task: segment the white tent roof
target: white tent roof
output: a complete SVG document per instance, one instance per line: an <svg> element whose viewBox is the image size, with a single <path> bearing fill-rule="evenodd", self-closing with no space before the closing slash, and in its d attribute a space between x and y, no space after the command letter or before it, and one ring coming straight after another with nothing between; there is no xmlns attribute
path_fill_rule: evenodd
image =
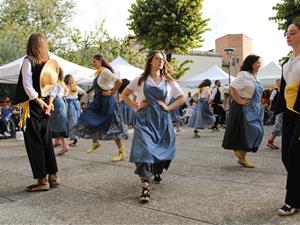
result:
<svg viewBox="0 0 300 225"><path fill-rule="evenodd" d="M139 76L143 73L143 70L134 66L130 64L121 57L117 57L116 59L111 62L112 67L116 70L115 71L116 75L120 77L120 79L124 79L125 78L131 81L132 80Z"/></svg>
<svg viewBox="0 0 300 225"><path fill-rule="evenodd" d="M57 56L52 53L50 53L50 58L55 59L63 70L65 74L72 74L75 78L78 84L91 84L93 79L93 75L95 71L91 69L78 65L63 59ZM17 82L20 70L24 57L21 57L21 58L0 67L0 83L5 83L16 84Z"/></svg>
<svg viewBox="0 0 300 225"><path fill-rule="evenodd" d="M281 78L281 69L275 62L271 62L264 67L259 70L257 74L257 78L261 81L263 85L267 87L267 86L271 86L275 84L276 80Z"/></svg>
<svg viewBox="0 0 300 225"><path fill-rule="evenodd" d="M181 86L186 87L192 88L196 88L202 81L206 79L210 79L212 82L216 80L220 80L223 86L229 83L229 75L220 68L219 66L215 65L213 66L201 74L195 75L184 80L178 80L178 82ZM231 76L231 80L234 80L234 78L235 77Z"/></svg>

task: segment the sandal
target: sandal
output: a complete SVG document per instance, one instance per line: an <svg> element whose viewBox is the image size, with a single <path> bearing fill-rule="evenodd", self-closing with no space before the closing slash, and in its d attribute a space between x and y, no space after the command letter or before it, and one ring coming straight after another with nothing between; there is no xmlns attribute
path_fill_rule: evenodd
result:
<svg viewBox="0 0 300 225"><path fill-rule="evenodd" d="M143 203L148 203L150 200L150 196L149 185L149 181L147 180L142 179L142 183L148 183L148 186L147 187L143 187L142 189L142 193L140 197L140 202Z"/></svg>
<svg viewBox="0 0 300 225"><path fill-rule="evenodd" d="M296 214L296 208L290 206L286 204L282 206L278 211L278 215L281 216L289 216L294 214L295 212Z"/></svg>
<svg viewBox="0 0 300 225"><path fill-rule="evenodd" d="M49 176L48 181L51 189L52 188L57 188L61 183L61 181L59 177L55 178L57 179L53 179L51 180Z"/></svg>
<svg viewBox="0 0 300 225"><path fill-rule="evenodd" d="M63 148L65 149L61 149L59 152L58 151L56 155L60 156L64 154L70 150L67 148Z"/></svg>
<svg viewBox="0 0 300 225"><path fill-rule="evenodd" d="M37 192L48 191L50 189L48 181L47 183L39 183L28 186L25 190L28 192Z"/></svg>

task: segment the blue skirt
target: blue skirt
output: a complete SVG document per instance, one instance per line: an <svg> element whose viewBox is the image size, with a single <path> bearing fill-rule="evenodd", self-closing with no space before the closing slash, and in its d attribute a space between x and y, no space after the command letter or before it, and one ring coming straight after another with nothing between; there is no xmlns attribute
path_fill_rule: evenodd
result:
<svg viewBox="0 0 300 225"><path fill-rule="evenodd" d="M74 126L78 124L78 122L81 112L80 101L79 103L78 99L73 98L75 99L67 99L68 111L68 124L70 132L69 133L70 139L73 140L78 139L78 136L73 128Z"/></svg>
<svg viewBox="0 0 300 225"><path fill-rule="evenodd" d="M67 110L67 105L64 99L60 97L56 97L53 102L54 107L54 111L51 114L50 121L50 125L52 133L52 137L55 138L61 137L65 138L69 137L68 117Z"/></svg>
<svg viewBox="0 0 300 225"><path fill-rule="evenodd" d="M127 126L123 123L121 113L119 107L117 103L115 103L115 107L114 111L110 117L106 117L109 122L108 127L106 121L103 121L105 125L106 126L88 126L85 124L79 122L79 123L75 128L76 132L81 138L88 139L106 140L127 139L128 137Z"/></svg>
<svg viewBox="0 0 300 225"><path fill-rule="evenodd" d="M193 113L189 121L188 126L193 128L196 129L203 129L208 128L208 127L213 125L215 121L215 117L209 106L207 102L204 98L201 98L198 100Z"/></svg>
<svg viewBox="0 0 300 225"><path fill-rule="evenodd" d="M249 152L256 152L260 146L264 134L262 118L263 114L263 110L258 111L258 109L251 104L247 105L239 105L233 100L231 104L225 132L222 145L223 149L234 150L241 150Z"/></svg>
<svg viewBox="0 0 300 225"><path fill-rule="evenodd" d="M122 117L123 122L128 126L133 124L135 112L130 106L123 101L122 100L119 104Z"/></svg>

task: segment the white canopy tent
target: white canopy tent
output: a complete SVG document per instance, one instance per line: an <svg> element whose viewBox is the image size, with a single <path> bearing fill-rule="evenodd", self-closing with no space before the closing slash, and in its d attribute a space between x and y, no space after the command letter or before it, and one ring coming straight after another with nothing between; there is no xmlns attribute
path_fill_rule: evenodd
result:
<svg viewBox="0 0 300 225"><path fill-rule="evenodd" d="M49 57L55 59L63 70L65 74L72 74L75 78L76 82L81 85L91 85L94 77L95 70L84 67L68 61L55 55L51 52ZM17 83L18 78L20 70L24 57L20 58L0 67L0 83L15 84ZM127 78L128 80L132 80L136 77L142 74L143 70L133 66L120 57L119 57L114 60L111 64L115 70L120 79Z"/></svg>
<svg viewBox="0 0 300 225"><path fill-rule="evenodd" d="M134 66L130 64L121 57L117 57L116 59L111 62L111 64L115 71L116 75L120 77L120 79L124 79L125 78L131 81L132 80L139 76L143 73L143 70Z"/></svg>
<svg viewBox="0 0 300 225"><path fill-rule="evenodd" d="M50 53L50 58L55 59L63 70L65 74L72 74L75 78L78 84L85 85L89 85L91 84L93 79L93 75L95 71L91 69L78 65L63 59L57 56L52 53ZM24 57L21 57L21 58L0 67L0 83L16 84L17 82L20 70Z"/></svg>
<svg viewBox="0 0 300 225"><path fill-rule="evenodd" d="M259 70L257 74L257 77L261 82L264 86L265 88L270 87L271 87L275 84L276 80L281 78L281 69L275 62L271 62Z"/></svg>
<svg viewBox="0 0 300 225"><path fill-rule="evenodd" d="M184 80L178 80L178 83L183 87L194 88L198 87L198 86L202 81L206 79L210 79L213 83L216 80L220 80L222 85L227 85L229 82L229 75L220 68L219 66L215 65L213 66L201 74L195 75ZM234 80L235 79L232 75L230 80Z"/></svg>

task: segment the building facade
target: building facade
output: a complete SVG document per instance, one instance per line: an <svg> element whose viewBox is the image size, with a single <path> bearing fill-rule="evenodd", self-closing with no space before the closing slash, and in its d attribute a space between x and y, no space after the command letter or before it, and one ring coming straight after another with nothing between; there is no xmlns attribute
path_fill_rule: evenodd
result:
<svg viewBox="0 0 300 225"><path fill-rule="evenodd" d="M229 72L229 58L227 54L224 50L224 49L229 48L234 48L235 50L232 55L231 59L230 68L230 72L232 75L236 75L240 68L241 64L246 57L250 54L252 53L252 39L244 34L228 34L226 35L221 37L215 40L215 46L216 52L220 53L222 56L222 67L224 71Z"/></svg>

